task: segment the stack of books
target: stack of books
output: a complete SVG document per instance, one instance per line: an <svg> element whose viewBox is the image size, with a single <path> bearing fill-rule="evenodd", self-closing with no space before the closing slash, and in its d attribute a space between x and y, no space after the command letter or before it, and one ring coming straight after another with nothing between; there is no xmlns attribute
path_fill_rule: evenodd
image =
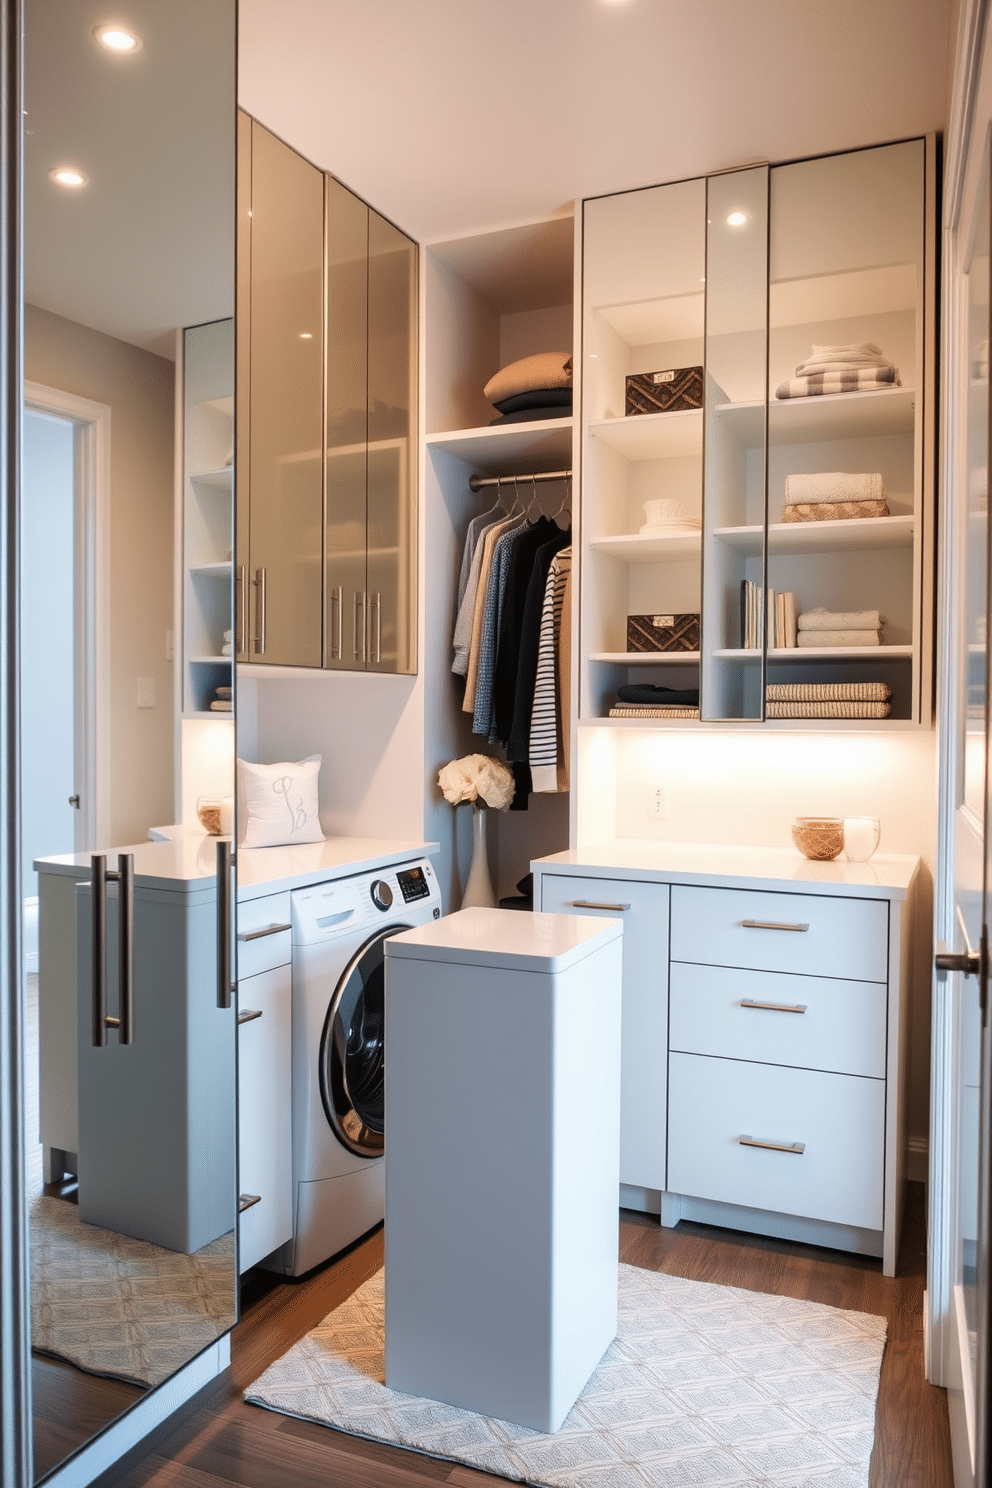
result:
<svg viewBox="0 0 992 1488"><path fill-rule="evenodd" d="M741 582L740 610L741 616L741 649L760 649L763 637L765 605L768 613L768 649L793 648L797 647L797 625L799 609L796 594L789 592L777 592L772 589L764 590L748 579Z"/></svg>

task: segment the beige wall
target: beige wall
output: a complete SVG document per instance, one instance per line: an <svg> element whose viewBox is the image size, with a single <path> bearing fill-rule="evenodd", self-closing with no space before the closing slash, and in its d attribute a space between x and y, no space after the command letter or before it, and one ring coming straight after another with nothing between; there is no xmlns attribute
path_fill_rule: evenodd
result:
<svg viewBox="0 0 992 1488"><path fill-rule="evenodd" d="M150 825L173 821L173 664L166 659L166 631L173 628L173 541L174 367L170 361L30 305L25 310L25 379L111 406L110 671L110 829L107 847L144 840ZM137 708L137 677L154 678L155 707Z"/></svg>

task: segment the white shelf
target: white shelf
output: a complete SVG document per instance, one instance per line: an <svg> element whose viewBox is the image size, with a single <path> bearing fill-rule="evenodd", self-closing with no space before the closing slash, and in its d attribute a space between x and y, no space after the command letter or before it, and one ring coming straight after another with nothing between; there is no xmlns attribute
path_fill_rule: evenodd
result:
<svg viewBox="0 0 992 1488"><path fill-rule="evenodd" d="M699 455L702 451L703 423L702 408L593 421L588 424L589 432L629 460L641 460Z"/></svg>
<svg viewBox="0 0 992 1488"><path fill-rule="evenodd" d="M190 665L225 665L230 666L233 660L233 656L221 656L210 655L206 656L195 656L187 658Z"/></svg>
<svg viewBox="0 0 992 1488"><path fill-rule="evenodd" d="M914 518L909 515L878 518L846 519L816 522L768 524L768 555L808 554L829 552L907 549L913 546ZM714 529L713 537L746 556L760 556L762 549L762 529L759 525Z"/></svg>
<svg viewBox="0 0 992 1488"><path fill-rule="evenodd" d="M484 473L507 475L527 473L542 468L549 470L570 468L571 462L572 440L572 417L435 433L427 437L427 449L438 449L471 463Z"/></svg>
<svg viewBox="0 0 992 1488"><path fill-rule="evenodd" d="M638 666L642 665L660 666L677 665L698 665L700 660L700 652L674 651L670 652L590 652L589 661Z"/></svg>
<svg viewBox="0 0 992 1488"><path fill-rule="evenodd" d="M767 651L768 661L811 662L858 660L876 660L883 661L913 657L912 645L884 645L875 647L772 648ZM727 649L715 650L712 654L715 658L722 659L758 661L762 655L759 648L745 649Z"/></svg>
<svg viewBox="0 0 992 1488"><path fill-rule="evenodd" d="M188 720L192 719L201 720L208 719L212 720L223 719L228 719L233 722L234 715L233 710L215 710L210 709L201 711L193 710L185 711L182 715L183 719Z"/></svg>
<svg viewBox="0 0 992 1488"><path fill-rule="evenodd" d="M826 440L913 433L916 390L908 387L892 387L863 392L819 395L781 400L771 396L768 409L769 443L776 445L809 443ZM757 449L763 442L764 403L760 401L718 404L714 411L732 430L745 447Z"/></svg>
<svg viewBox="0 0 992 1488"><path fill-rule="evenodd" d="M687 558L698 557L701 549L701 532L696 531L663 536L643 534L629 534L593 539L589 544L591 548L627 562L640 563L681 560Z"/></svg>
<svg viewBox="0 0 992 1488"><path fill-rule="evenodd" d="M233 465L227 465L209 470L190 472L188 477L192 482L224 489L230 489L233 473Z"/></svg>
<svg viewBox="0 0 992 1488"><path fill-rule="evenodd" d="M232 561L230 559L223 561L189 565L189 573L231 580L233 576Z"/></svg>

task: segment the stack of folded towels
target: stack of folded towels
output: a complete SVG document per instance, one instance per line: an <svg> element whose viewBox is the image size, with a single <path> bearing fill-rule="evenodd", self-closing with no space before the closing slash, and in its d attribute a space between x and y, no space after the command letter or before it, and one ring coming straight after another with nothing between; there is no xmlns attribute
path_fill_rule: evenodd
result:
<svg viewBox="0 0 992 1488"><path fill-rule="evenodd" d="M618 703L610 709L609 717L631 717L684 718L699 718L699 688L682 690L648 684L631 684L618 687Z"/></svg>
<svg viewBox="0 0 992 1488"><path fill-rule="evenodd" d="M795 368L795 378L778 385L775 396L779 399L828 394L861 392L901 385L897 368L888 361L875 343L862 343L855 345L831 346L813 345L811 356Z"/></svg>
<svg viewBox="0 0 992 1488"><path fill-rule="evenodd" d="M880 646L885 619L876 610L857 612L832 612L820 607L799 615L797 647L809 649L824 648Z"/></svg>
<svg viewBox="0 0 992 1488"><path fill-rule="evenodd" d="M770 684L766 686L766 717L807 719L816 718L847 718L866 719L888 717L891 711L891 689L882 682L853 682L817 684Z"/></svg>
<svg viewBox="0 0 992 1488"><path fill-rule="evenodd" d="M210 710L222 712L233 712L232 697L232 688L228 686L217 686L215 690L215 697L210 703Z"/></svg>
<svg viewBox="0 0 992 1488"><path fill-rule="evenodd" d="M782 519L784 523L860 518L876 518L890 515L881 473L857 473L829 472L791 474L786 477L784 505Z"/></svg>
<svg viewBox="0 0 992 1488"><path fill-rule="evenodd" d="M572 357L570 352L548 352L523 358L501 369L485 386L484 395L498 411L498 416L490 422L494 424L567 417L572 414Z"/></svg>

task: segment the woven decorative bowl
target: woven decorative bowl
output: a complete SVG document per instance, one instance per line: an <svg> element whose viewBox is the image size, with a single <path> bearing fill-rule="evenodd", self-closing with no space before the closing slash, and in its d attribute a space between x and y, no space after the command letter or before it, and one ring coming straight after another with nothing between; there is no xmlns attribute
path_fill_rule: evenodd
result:
<svg viewBox="0 0 992 1488"><path fill-rule="evenodd" d="M832 860L840 853L844 845L844 828L842 819L801 817L796 819L791 828L792 836L795 845L804 856L813 860Z"/></svg>

